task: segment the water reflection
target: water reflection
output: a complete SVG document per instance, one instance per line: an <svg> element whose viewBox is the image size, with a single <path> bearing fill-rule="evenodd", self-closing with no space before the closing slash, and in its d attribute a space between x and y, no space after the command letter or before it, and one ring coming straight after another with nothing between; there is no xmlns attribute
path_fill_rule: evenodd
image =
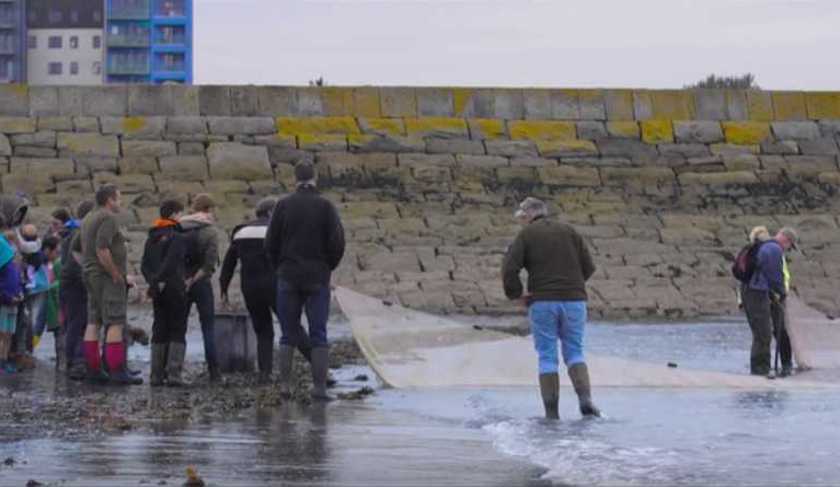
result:
<svg viewBox="0 0 840 487"><path fill-rule="evenodd" d="M767 391L738 391L733 394L735 405L735 410L741 412L752 412L761 411L779 413L783 412L791 398L791 393L788 391L780 391L771 390Z"/></svg>

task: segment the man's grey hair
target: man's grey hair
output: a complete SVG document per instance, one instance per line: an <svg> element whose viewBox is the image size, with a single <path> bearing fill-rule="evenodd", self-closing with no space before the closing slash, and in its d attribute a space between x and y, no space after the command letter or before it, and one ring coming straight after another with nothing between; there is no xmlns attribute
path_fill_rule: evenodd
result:
<svg viewBox="0 0 840 487"><path fill-rule="evenodd" d="M549 212L546 203L539 199L532 197L527 197L519 204L519 208L515 214L515 218L521 218L527 216L530 218L534 218L542 216L547 216Z"/></svg>

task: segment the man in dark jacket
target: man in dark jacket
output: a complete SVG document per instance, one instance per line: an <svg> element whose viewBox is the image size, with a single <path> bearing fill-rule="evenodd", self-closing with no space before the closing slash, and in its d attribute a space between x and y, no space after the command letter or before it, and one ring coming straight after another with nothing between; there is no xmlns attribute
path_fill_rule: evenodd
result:
<svg viewBox="0 0 840 487"><path fill-rule="evenodd" d="M784 252L791 248L795 248L797 236L793 229L786 227L780 230L774 238L762 244L756 255L756 268L749 282L745 287L742 298L747 317L753 336L751 352L750 369L752 375L769 375L771 366L771 356L770 349L773 336L772 303L784 303L787 293L783 268ZM781 349L784 354L783 363L789 370L791 363L791 357L789 339ZM783 320L775 325L783 327Z"/></svg>
<svg viewBox="0 0 840 487"><path fill-rule="evenodd" d="M148 286L148 294L152 298L154 312L152 333L150 385L154 387L163 385L165 379L167 386L183 386L181 375L186 347L186 336L187 323L185 273L186 257L186 244L178 220L185 208L178 200L168 199L161 203L159 217L151 228L145 245L141 269Z"/></svg>
<svg viewBox="0 0 840 487"><path fill-rule="evenodd" d="M235 228L232 234L231 242L224 258L220 276L220 290L223 302L228 303L228 291L237 263L241 261L240 286L257 338L257 356L261 383L269 383L273 364L273 351L274 329L272 313L277 314L276 275L266 255L264 242L271 214L278 201L274 198L265 198L258 203L256 209L256 220L246 223ZM311 361L311 348L306 331L301 328L296 335L302 338L297 345L299 350L307 359Z"/></svg>
<svg viewBox="0 0 840 487"><path fill-rule="evenodd" d="M344 230L335 206L319 194L315 186L316 176L313 166L306 163L300 163L295 166L296 190L293 194L280 200L272 215L265 239L265 249L272 267L277 273L277 309L281 324L280 368L284 394L288 393L294 347L299 346L303 338L299 334L301 314L305 308L307 316L312 352L313 399L329 400L326 390L329 360L327 333L327 324L331 293L330 282L331 274L338 266L343 256L345 248Z"/></svg>
<svg viewBox="0 0 840 487"><path fill-rule="evenodd" d="M215 300L211 280L219 260L218 247L218 235L215 225L215 203L208 194L200 194L195 197L192 207L193 213L182 218L180 224L187 240L186 268L187 308L187 317L194 302L198 310L203 338L205 357L211 382L219 381L220 377L215 340Z"/></svg>
<svg viewBox="0 0 840 487"><path fill-rule="evenodd" d="M87 200L80 203L76 209L76 219L70 219L65 224L65 235L62 240L61 247L61 258L62 262L59 293L59 305L64 316L65 338L65 348L68 362L67 373L70 378L76 380L84 379L86 368L85 358L83 353L82 342L87 321L87 296L83 279L80 255L74 255L71 250L74 239L79 239L79 229L80 223L95 206L93 201Z"/></svg>
<svg viewBox="0 0 840 487"><path fill-rule="evenodd" d="M539 383L547 419L557 419L559 390L557 339L561 340L563 360L568 369L568 374L578 396L580 411L585 416L601 416L592 401L588 370L584 360L583 341L587 312L585 282L594 274L595 268L587 247L581 236L571 226L549 220L545 202L529 197L522 202L516 216L528 223L518 235L505 256L502 270L504 290L509 299L523 299L528 308L535 348L539 356ZM528 272L528 293L524 295L520 275L523 268Z"/></svg>

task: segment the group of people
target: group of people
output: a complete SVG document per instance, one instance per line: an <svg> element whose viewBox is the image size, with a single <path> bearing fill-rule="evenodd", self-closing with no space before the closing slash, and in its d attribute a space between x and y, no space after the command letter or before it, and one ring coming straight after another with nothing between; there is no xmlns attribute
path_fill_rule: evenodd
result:
<svg viewBox="0 0 840 487"><path fill-rule="evenodd" d="M74 215L64 209L55 210L50 231L42 239L33 225L25 223L28 207L25 198L4 196L0 200L0 364L7 373L15 373L31 354L45 328L56 333L56 361L73 379L84 379L94 383L143 384L143 380L126 366L126 341L128 290L137 284L128 271L128 241L120 226L121 195L118 186L107 184L96 190L95 201L79 203ZM284 393L289 392L294 354L296 348L311 363L313 380L312 398L327 400L329 360L327 328L331 295L330 276L343 258L345 243L343 226L335 206L318 193L315 168L302 162L295 167L296 191L281 200L266 198L256 206L256 219L234 228L219 279L221 300L227 305L229 288L237 265L241 263L240 281L243 297L257 336L259 378L264 384L271 381L274 359L273 314L280 321L282 334L279 347L280 383ZM184 386L183 369L188 318L193 304L198 310L209 380L220 380L214 325L216 306L212 279L219 262L219 239L214 216L215 204L209 194L195 195L188 215L180 199L166 199L159 204L159 217L151 224L143 251L141 269L153 307L150 386ZM305 312L309 331L303 329L301 318Z"/></svg>

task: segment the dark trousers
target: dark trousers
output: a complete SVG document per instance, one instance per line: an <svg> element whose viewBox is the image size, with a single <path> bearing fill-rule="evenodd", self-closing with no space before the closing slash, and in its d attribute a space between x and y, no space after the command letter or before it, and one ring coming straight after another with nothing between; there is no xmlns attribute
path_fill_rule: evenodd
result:
<svg viewBox="0 0 840 487"><path fill-rule="evenodd" d="M274 326L272 313L278 317L278 321L283 322L277 311L277 302L276 287L254 286L242 286L243 295L246 307L249 313L258 342L273 344L274 336ZM310 361L311 353L311 346L308 334L301 326L298 319L298 329L295 335L298 339L296 347L306 359Z"/></svg>
<svg viewBox="0 0 840 487"><path fill-rule="evenodd" d="M770 309L774 336L778 343L780 359L783 368L792 368L792 349L790 339L786 327L785 303L777 303L771 302Z"/></svg>
<svg viewBox="0 0 840 487"><path fill-rule="evenodd" d="M68 364L84 363L84 358L82 346L83 339L88 320L87 305L87 294L83 282L63 282L59 290L59 296L60 306L64 313L65 343Z"/></svg>
<svg viewBox="0 0 840 487"><path fill-rule="evenodd" d="M281 344L298 347L304 338L301 335L301 316L305 311L309 325L309 337L312 348L328 347L327 324L329 313L331 294L329 285L319 285L297 286L278 278L277 287L277 310L282 332Z"/></svg>
<svg viewBox="0 0 840 487"><path fill-rule="evenodd" d="M746 289L742 294L744 307L753 337L751 352L750 366L751 374L758 375L765 375L769 373L771 365L771 355L770 350L773 334L771 312L771 304L768 291Z"/></svg>
<svg viewBox="0 0 840 487"><path fill-rule="evenodd" d="M186 344L187 318L187 296L184 290L168 285L153 299L153 310L152 343L159 344L177 343Z"/></svg>
<svg viewBox="0 0 840 487"><path fill-rule="evenodd" d="M214 322L215 316L215 300L211 283L209 279L204 279L192 285L187 294L186 310L185 316L189 316L193 303L197 307L202 331L206 362L210 368L214 368L218 366L215 338Z"/></svg>

